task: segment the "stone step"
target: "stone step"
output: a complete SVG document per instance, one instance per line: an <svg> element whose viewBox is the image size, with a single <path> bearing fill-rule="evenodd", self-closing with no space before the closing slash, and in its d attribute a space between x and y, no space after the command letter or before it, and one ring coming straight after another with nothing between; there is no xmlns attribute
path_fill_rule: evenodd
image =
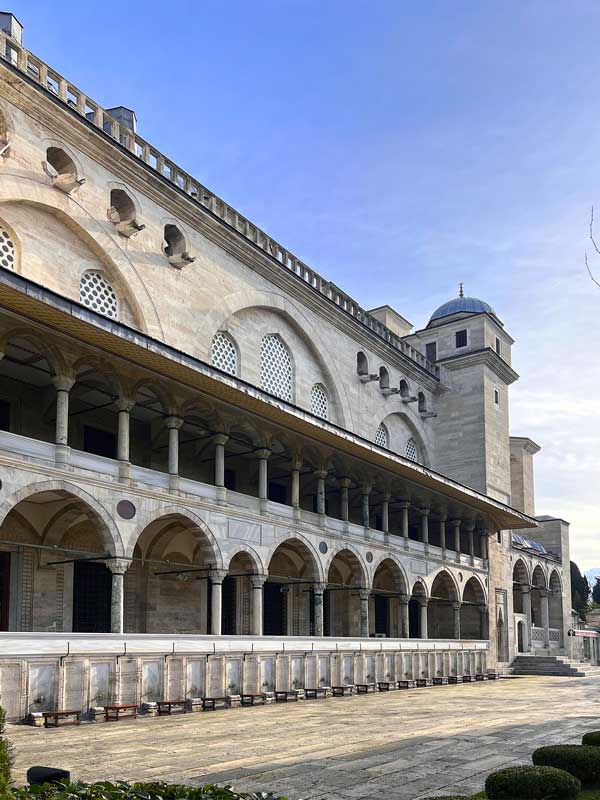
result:
<svg viewBox="0 0 600 800"><path fill-rule="evenodd" d="M600 666L595 666L585 662L578 661L561 654L554 655L520 654L512 660L510 671L511 675L523 676L527 675L550 676L582 677L600 676Z"/></svg>

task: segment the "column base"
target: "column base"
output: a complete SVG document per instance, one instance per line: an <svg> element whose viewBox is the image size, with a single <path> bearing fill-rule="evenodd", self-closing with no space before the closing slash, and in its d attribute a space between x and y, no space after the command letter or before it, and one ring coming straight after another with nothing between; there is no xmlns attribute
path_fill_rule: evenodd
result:
<svg viewBox="0 0 600 800"><path fill-rule="evenodd" d="M263 514L267 514L268 512L268 506L269 502L267 498L260 498L259 501L259 505L260 513Z"/></svg>
<svg viewBox="0 0 600 800"><path fill-rule="evenodd" d="M70 454L71 450L70 446L61 444L55 444L55 463L58 465L65 465L69 464L70 458Z"/></svg>
<svg viewBox="0 0 600 800"><path fill-rule="evenodd" d="M180 480L178 475L169 475L169 491L174 492L178 492L180 487Z"/></svg>
<svg viewBox="0 0 600 800"><path fill-rule="evenodd" d="M327 529L327 519L325 514L320 514L319 517L319 527L323 529Z"/></svg>
<svg viewBox="0 0 600 800"><path fill-rule="evenodd" d="M301 511L300 507L293 507L293 518L295 522L300 522L301 520Z"/></svg>
<svg viewBox="0 0 600 800"><path fill-rule="evenodd" d="M130 462L126 461L120 461L118 467L118 472L119 482L129 485L131 482L131 466Z"/></svg>
<svg viewBox="0 0 600 800"><path fill-rule="evenodd" d="M216 489L216 496L218 505L226 505L227 499L227 488L218 486Z"/></svg>
<svg viewBox="0 0 600 800"><path fill-rule="evenodd" d="M410 541L408 537L405 537L403 540L403 544L405 549L409 549L409 541Z"/></svg>

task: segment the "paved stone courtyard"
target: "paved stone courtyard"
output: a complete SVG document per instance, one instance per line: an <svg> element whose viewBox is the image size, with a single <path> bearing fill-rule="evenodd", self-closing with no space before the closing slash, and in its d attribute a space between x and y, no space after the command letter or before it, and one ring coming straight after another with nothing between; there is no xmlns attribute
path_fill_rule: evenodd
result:
<svg viewBox="0 0 600 800"><path fill-rule="evenodd" d="M73 777L88 781L113 778L146 780L159 779L197 784L209 782L229 783L248 791L269 790L293 798L322 798L326 800L358 800L383 795L390 800L411 800L429 794L480 791L487 773L508 764L527 763L532 750L544 744L577 741L585 730L600 729L599 678L541 678L535 677L453 687L445 687L243 709L67 727L51 730L12 725L7 730L17 749L16 781L24 782L26 769L35 763L70 768Z"/></svg>

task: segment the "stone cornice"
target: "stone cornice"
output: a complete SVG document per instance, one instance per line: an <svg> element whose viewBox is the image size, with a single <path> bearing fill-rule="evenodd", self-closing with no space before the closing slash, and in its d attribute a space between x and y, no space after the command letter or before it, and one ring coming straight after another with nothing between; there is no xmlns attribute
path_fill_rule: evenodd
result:
<svg viewBox="0 0 600 800"><path fill-rule="evenodd" d="M4 61L0 61L0 74L7 89L7 97L12 103L64 141L85 154L172 215L201 234L228 254L266 279L281 290L286 296L297 298L315 313L342 330L361 347L368 349L410 378L431 391L436 391L440 382L425 368L388 342L365 324L285 267L274 257L248 239L225 220L208 209L136 156L36 82Z"/></svg>
<svg viewBox="0 0 600 800"><path fill-rule="evenodd" d="M466 353L439 360L438 363L449 371L461 369L467 366L480 365L485 365L508 385L518 380L519 376L514 369L501 358L497 354L492 348L484 348L479 350Z"/></svg>

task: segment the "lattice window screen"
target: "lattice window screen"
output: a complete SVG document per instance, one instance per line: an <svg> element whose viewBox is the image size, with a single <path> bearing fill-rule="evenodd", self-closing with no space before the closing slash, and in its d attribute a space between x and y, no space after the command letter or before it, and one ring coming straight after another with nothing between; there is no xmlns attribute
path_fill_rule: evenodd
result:
<svg viewBox="0 0 600 800"><path fill-rule="evenodd" d="M406 457L410 460L414 461L418 461L418 448L415 441L412 437L407 441L406 448Z"/></svg>
<svg viewBox="0 0 600 800"><path fill-rule="evenodd" d="M293 394L293 373L291 357L286 346L279 336L274 334L269 334L263 338L261 345L260 362L260 372L261 388L274 395L284 400L291 401Z"/></svg>
<svg viewBox="0 0 600 800"><path fill-rule="evenodd" d="M118 319L118 302L117 297L112 287L105 277L103 273L95 271L88 271L82 275L80 283L80 302L84 305L106 316L114 319Z"/></svg>
<svg viewBox="0 0 600 800"><path fill-rule="evenodd" d="M375 444L381 447L388 448L389 446L389 438L387 428L382 422L378 427L375 436Z"/></svg>
<svg viewBox="0 0 600 800"><path fill-rule="evenodd" d="M322 385L316 384L312 387L311 394L311 412L315 415L323 419L328 419L328 398L325 390Z"/></svg>
<svg viewBox="0 0 600 800"><path fill-rule="evenodd" d="M7 231L0 227L0 265L5 268L14 270L16 263L15 247L10 235Z"/></svg>
<svg viewBox="0 0 600 800"><path fill-rule="evenodd" d="M218 331L213 338L212 343L212 362L214 366L234 376L238 374L238 356L236 347L231 337L226 332Z"/></svg>

